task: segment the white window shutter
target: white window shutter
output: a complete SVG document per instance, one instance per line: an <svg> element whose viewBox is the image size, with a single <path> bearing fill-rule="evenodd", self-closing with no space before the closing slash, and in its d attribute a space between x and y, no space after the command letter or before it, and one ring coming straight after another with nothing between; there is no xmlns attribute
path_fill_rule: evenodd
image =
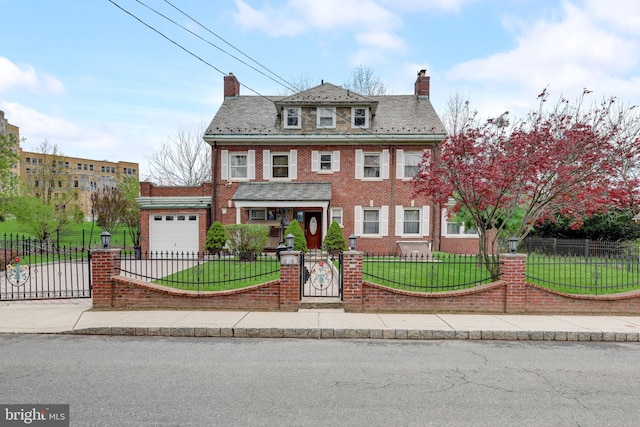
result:
<svg viewBox="0 0 640 427"><path fill-rule="evenodd" d="M388 236L388 232L389 226L388 222L389 214L389 206L382 206L380 212L380 232L381 236Z"/></svg>
<svg viewBox="0 0 640 427"><path fill-rule="evenodd" d="M312 151L311 160L311 171L314 172L318 172L319 168L319 152L317 151Z"/></svg>
<svg viewBox="0 0 640 427"><path fill-rule="evenodd" d="M271 159L270 150L263 150L263 180L267 180L271 179Z"/></svg>
<svg viewBox="0 0 640 427"><path fill-rule="evenodd" d="M381 169L381 174L382 179L389 179L389 150L387 149L382 151L381 162L382 162Z"/></svg>
<svg viewBox="0 0 640 427"><path fill-rule="evenodd" d="M297 150L290 150L289 159L289 177L292 181L297 179Z"/></svg>
<svg viewBox="0 0 640 427"><path fill-rule="evenodd" d="M361 150L356 150L355 153L355 179L362 179L363 175L363 151Z"/></svg>
<svg viewBox="0 0 640 427"><path fill-rule="evenodd" d="M255 150L249 150L247 156L247 177L248 179L255 180L256 171L255 170Z"/></svg>
<svg viewBox="0 0 640 427"><path fill-rule="evenodd" d="M221 179L224 180L228 180L229 178L229 159L228 150L221 150Z"/></svg>
<svg viewBox="0 0 640 427"><path fill-rule="evenodd" d="M354 208L354 216L355 222L354 227L356 236L361 236L362 234L362 217L363 213L362 210L362 206L357 206L357 204Z"/></svg>
<svg viewBox="0 0 640 427"><path fill-rule="evenodd" d="M340 151L333 151L332 158L332 171L335 172L339 172L340 170Z"/></svg>
<svg viewBox="0 0 640 427"><path fill-rule="evenodd" d="M395 226L395 235L400 237L403 233L403 224L404 220L403 213L404 211L402 206L398 205L396 205L395 212L396 217L395 220L396 225Z"/></svg>
<svg viewBox="0 0 640 427"><path fill-rule="evenodd" d="M430 232L429 227L430 229L429 223L430 225L430 207L428 206L423 206L422 209L422 217L421 232L422 236L428 236Z"/></svg>
<svg viewBox="0 0 640 427"><path fill-rule="evenodd" d="M396 179L403 179L404 177L404 152L401 148L396 151L397 156L396 157Z"/></svg>

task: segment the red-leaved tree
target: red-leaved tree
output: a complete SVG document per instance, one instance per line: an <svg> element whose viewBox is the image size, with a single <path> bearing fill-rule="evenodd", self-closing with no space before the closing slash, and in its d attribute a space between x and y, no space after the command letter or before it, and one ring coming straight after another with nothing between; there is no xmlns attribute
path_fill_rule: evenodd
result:
<svg viewBox="0 0 640 427"><path fill-rule="evenodd" d="M416 194L432 195L437 203L448 206L452 214L464 209L466 217L471 217L479 233L479 253L492 274L498 275L497 266L491 261L497 247L497 240L507 223L522 216L514 235L519 239L524 238L536 223L559 214L571 217L574 227L579 227L584 217L616 207L628 207L635 199L638 181L633 172L639 145L638 136L628 137L620 125L633 119L630 108L622 116L613 111L614 100L610 99L586 108L582 105L588 90L574 103L562 98L550 111L544 109L548 96L546 89L539 95L540 107L525 119L510 126L503 116L479 124L464 126L460 132L450 136L432 153L426 152L420 170L414 181Z"/></svg>

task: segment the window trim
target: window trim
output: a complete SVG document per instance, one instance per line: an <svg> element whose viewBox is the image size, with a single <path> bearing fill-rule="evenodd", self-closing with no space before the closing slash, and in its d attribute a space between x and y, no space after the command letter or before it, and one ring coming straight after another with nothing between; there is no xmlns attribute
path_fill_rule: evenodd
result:
<svg viewBox="0 0 640 427"><path fill-rule="evenodd" d="M302 116L300 107L283 107L283 113L282 111L283 121L283 129L301 129ZM289 110L296 110L295 115L297 118L297 125L289 125L288 118L289 120Z"/></svg>
<svg viewBox="0 0 640 427"><path fill-rule="evenodd" d="M442 209L441 230L441 236L449 238L478 238L479 236L477 232L473 233L466 233L465 227L465 223L460 223L460 233L452 234L448 233L448 223L457 224L457 223L453 221L449 221L449 218L447 209Z"/></svg>
<svg viewBox="0 0 640 427"><path fill-rule="evenodd" d="M342 207L333 207L331 208L330 209L330 215L329 219L330 221L330 225L334 220L334 218L339 216L340 220L341 221L336 221L342 229L343 227L344 229L344 211Z"/></svg>
<svg viewBox="0 0 640 427"><path fill-rule="evenodd" d="M368 107L352 107L351 110L351 127L354 128L368 129L370 126L370 108ZM365 120L365 124L363 125L357 125L355 124L356 114L356 110L364 110L365 114L364 118Z"/></svg>
<svg viewBox="0 0 640 427"><path fill-rule="evenodd" d="M409 238L425 237L430 235L430 206L426 205L420 206L408 206L396 205L396 226L395 233L396 237ZM419 233L404 233L405 211L408 210L415 210L419 212L419 217L418 221L419 225Z"/></svg>
<svg viewBox="0 0 640 427"><path fill-rule="evenodd" d="M292 181L297 179L297 150L293 149L288 151L279 151L273 152L270 150L263 150L263 180L284 181ZM288 177L273 177L273 160L274 156L279 156L281 155L286 155L288 159L287 168L288 166Z"/></svg>
<svg viewBox="0 0 640 427"><path fill-rule="evenodd" d="M317 107L316 113L317 119L317 129L336 129L336 107ZM332 113L331 114L332 124L327 126L321 125L321 119L328 117L320 113L324 111L328 111Z"/></svg>
<svg viewBox="0 0 640 427"><path fill-rule="evenodd" d="M408 166L406 160L408 155L416 155L420 157L420 159L418 162L418 169L423 156L424 151L420 152L416 151L405 151L399 148L396 153L397 153L397 159L396 178L404 181L408 181L412 180L415 176L406 177L406 167ZM419 174L419 168L418 171Z"/></svg>
<svg viewBox="0 0 640 427"><path fill-rule="evenodd" d="M265 208L252 208L250 209L249 210L249 220L255 220L259 221L266 220L267 216L267 209ZM264 215L260 216L255 216L254 213L257 213L260 212Z"/></svg>
<svg viewBox="0 0 640 427"><path fill-rule="evenodd" d="M220 171L222 180L226 180L232 182L238 182L254 180L255 178L255 150L237 151L221 150L221 164ZM247 177L242 178L238 177L232 177L231 168L231 155L246 155L247 159Z"/></svg>
<svg viewBox="0 0 640 427"><path fill-rule="evenodd" d="M320 174L329 174L340 171L340 151L317 151L313 150L311 154L311 171L316 172ZM331 168L326 170L321 169L321 159L322 155L331 155Z"/></svg>
<svg viewBox="0 0 640 427"><path fill-rule="evenodd" d="M365 151L358 149L355 154L355 178L359 180L368 181L381 181L389 178L389 150L385 149L380 151ZM366 155L374 155L376 154L380 155L380 177L364 177L364 160Z"/></svg>
<svg viewBox="0 0 640 427"><path fill-rule="evenodd" d="M369 206L354 206L355 234L360 237L369 238L376 238L388 236L389 229L388 225L389 213L389 206L384 205L379 207ZM364 235L364 211L378 210L379 214L378 220L379 226L378 234L369 233Z"/></svg>

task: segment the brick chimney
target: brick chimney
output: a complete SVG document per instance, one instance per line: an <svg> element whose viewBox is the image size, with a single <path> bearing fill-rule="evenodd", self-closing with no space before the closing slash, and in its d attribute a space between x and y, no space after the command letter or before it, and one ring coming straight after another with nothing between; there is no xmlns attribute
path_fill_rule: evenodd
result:
<svg viewBox="0 0 640 427"><path fill-rule="evenodd" d="M240 86L239 82L233 73L230 72L227 76L224 76L224 97L235 97L239 96L240 92Z"/></svg>
<svg viewBox="0 0 640 427"><path fill-rule="evenodd" d="M415 85L415 95L419 97L429 97L430 93L430 77L426 75L426 69L423 69L418 72L418 76Z"/></svg>

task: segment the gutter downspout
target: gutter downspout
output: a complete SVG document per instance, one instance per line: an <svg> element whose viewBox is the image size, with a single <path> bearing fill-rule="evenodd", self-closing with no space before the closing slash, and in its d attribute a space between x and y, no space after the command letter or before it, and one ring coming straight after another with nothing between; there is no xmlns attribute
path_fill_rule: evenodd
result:
<svg viewBox="0 0 640 427"><path fill-rule="evenodd" d="M218 221L218 211L219 211L217 203L218 199L217 180L218 173L217 168L218 170L217 154L218 150L216 141L214 141L212 147L212 183L213 187L212 204L213 213L212 218L212 222Z"/></svg>

